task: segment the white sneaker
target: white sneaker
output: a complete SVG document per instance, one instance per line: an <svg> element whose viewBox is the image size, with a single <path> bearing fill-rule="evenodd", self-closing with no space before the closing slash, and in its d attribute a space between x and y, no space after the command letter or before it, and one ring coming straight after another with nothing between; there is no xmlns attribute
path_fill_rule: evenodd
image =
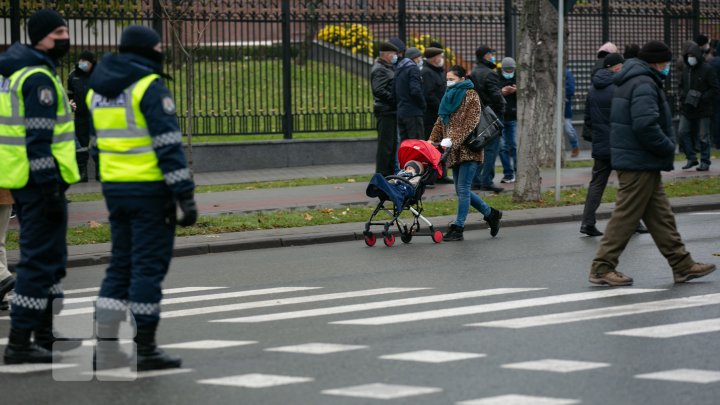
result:
<svg viewBox="0 0 720 405"><path fill-rule="evenodd" d="M514 183L516 180L514 176L505 176L501 179L501 183Z"/></svg>

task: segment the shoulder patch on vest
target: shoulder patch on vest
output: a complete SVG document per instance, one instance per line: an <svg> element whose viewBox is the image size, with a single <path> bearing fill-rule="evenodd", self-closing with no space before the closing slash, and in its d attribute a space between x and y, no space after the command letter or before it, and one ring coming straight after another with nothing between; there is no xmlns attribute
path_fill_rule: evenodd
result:
<svg viewBox="0 0 720 405"><path fill-rule="evenodd" d="M176 110L176 108L175 104L173 100L170 96L167 96L162 99L162 104L163 110L166 114L171 115L175 114Z"/></svg>
<svg viewBox="0 0 720 405"><path fill-rule="evenodd" d="M49 86L42 86L38 88L38 99L41 105L46 106L51 106L55 104L54 96L52 90Z"/></svg>

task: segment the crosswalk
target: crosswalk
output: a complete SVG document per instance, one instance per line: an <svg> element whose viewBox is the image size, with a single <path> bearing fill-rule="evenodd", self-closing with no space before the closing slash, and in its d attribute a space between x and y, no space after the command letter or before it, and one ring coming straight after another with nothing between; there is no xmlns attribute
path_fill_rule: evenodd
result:
<svg viewBox="0 0 720 405"><path fill-rule="evenodd" d="M602 322L607 319L655 313L678 312L693 308L720 305L720 294L703 294L669 298L662 298L669 290L661 288L613 288L557 293L546 287L491 288L467 291L435 292L434 286L389 286L356 290L318 285L232 290L219 286L189 286L164 290L162 319L193 317L206 324L207 339L169 341L163 348L180 351L249 350L261 355L332 356L347 352L370 361L414 363L421 367L459 362L481 362L498 354L491 351L451 351L430 347L417 350L376 353L372 344L361 342L303 341L277 346L258 340L214 338L213 329L234 324L244 324L244 329L271 323L280 331L284 322L313 321L312 328L362 328L363 333L397 325L407 328L441 321L450 322L461 330L551 328L579 322ZM669 339L716 333L720 338L720 318L667 322L622 329L611 323L600 332L604 339ZM431 395L443 395L448 389L441 386L412 385L405 381L354 381L345 386L316 390L322 396L382 400ZM195 383L210 386L234 387L238 389L269 389L273 387L321 383L316 375L280 375L259 370L253 373L193 378ZM568 373L591 373L618 366L600 359L544 358L540 356L504 364L499 367L507 372ZM720 366L714 369L679 368L663 370L646 370L632 376L637 380L672 381L688 383L710 384L720 382ZM562 404L581 403L583 398L571 398L536 396L521 392L509 392L504 395L470 398L456 403L469 404ZM68 290L61 318L91 314L98 290L94 288ZM105 381L141 378L167 378L203 374L197 366L175 371L132 373L126 369L103 371L94 375L98 380ZM82 370L82 364L0 366L0 375L68 372L75 367ZM597 303L592 309L574 309L586 302ZM0 317L0 328L6 329L8 317ZM518 317L518 311L531 311L531 315ZM84 371L84 377L93 378L92 371ZM92 341L82 346L92 351ZM536 316L537 308L544 308L544 313ZM0 338L0 345L7 345L7 339Z"/></svg>

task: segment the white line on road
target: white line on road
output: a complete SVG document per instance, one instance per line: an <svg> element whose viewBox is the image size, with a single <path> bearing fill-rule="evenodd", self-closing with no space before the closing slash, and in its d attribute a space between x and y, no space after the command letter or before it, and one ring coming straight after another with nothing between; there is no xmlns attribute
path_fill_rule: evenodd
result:
<svg viewBox="0 0 720 405"><path fill-rule="evenodd" d="M41 364L29 364L7 365L0 366L0 373L21 374L36 372L56 370L58 369L76 367L78 364L54 364L45 363Z"/></svg>
<svg viewBox="0 0 720 405"><path fill-rule="evenodd" d="M610 297L665 291L665 289L642 289L622 288L580 293L567 294L503 302L434 310L377 317L330 322L332 324L365 325L383 325L433 319L479 314L514 309L580 301Z"/></svg>
<svg viewBox="0 0 720 405"><path fill-rule="evenodd" d="M686 369L676 369L664 371L637 375L634 378L668 381L683 382L704 384L720 382L720 372L712 370Z"/></svg>
<svg viewBox="0 0 720 405"><path fill-rule="evenodd" d="M465 326L497 327L517 329L582 321L646 313L710 305L720 304L720 293L664 300L609 307L603 307L594 309L518 318L470 324Z"/></svg>
<svg viewBox="0 0 720 405"><path fill-rule="evenodd" d="M569 405L582 403L580 400L559 398L543 397L512 394L510 395L506 395L470 400L458 402L457 405Z"/></svg>
<svg viewBox="0 0 720 405"><path fill-rule="evenodd" d="M265 388L284 385L308 382L314 381L314 378L279 375L275 375L254 373L252 374L248 374L210 379L199 380L197 383L204 384L251 388Z"/></svg>
<svg viewBox="0 0 720 405"><path fill-rule="evenodd" d="M609 335L614 335L653 338L669 338L720 331L720 318L702 320L654 326L606 332Z"/></svg>
<svg viewBox="0 0 720 405"><path fill-rule="evenodd" d="M544 288L500 288L493 289L456 293L435 295L402 299L384 301L340 306L287 312L271 314L215 320L209 322L246 323L253 323L312 317L361 311L413 305L440 302L463 299L531 291L544 290Z"/></svg>
<svg viewBox="0 0 720 405"><path fill-rule="evenodd" d="M441 388L432 387L412 386L399 385L379 383L325 390L321 393L328 395L332 395L362 398L380 399L387 400L442 392Z"/></svg>
<svg viewBox="0 0 720 405"><path fill-rule="evenodd" d="M228 288L226 287L183 287L181 288L176 288L163 290L162 293L165 295L186 293L187 292L192 292L214 290ZM93 302L97 300L97 296L92 296L88 297L70 298L65 298L63 301L64 304L71 304L89 302Z"/></svg>
<svg viewBox="0 0 720 405"><path fill-rule="evenodd" d="M207 350L224 348L248 345L259 343L256 341L222 340L200 340L198 341L194 341L170 344L160 346L161 348L168 349L184 349Z"/></svg>

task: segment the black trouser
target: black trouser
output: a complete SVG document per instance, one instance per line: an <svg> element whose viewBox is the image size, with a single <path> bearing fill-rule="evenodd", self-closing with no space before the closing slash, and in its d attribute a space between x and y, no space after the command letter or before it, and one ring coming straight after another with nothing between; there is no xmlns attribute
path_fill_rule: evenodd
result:
<svg viewBox="0 0 720 405"><path fill-rule="evenodd" d="M424 139L424 125L423 123L424 119L421 115L416 117L400 117L397 119L398 123L398 127L400 139L401 142L407 139Z"/></svg>
<svg viewBox="0 0 720 405"><path fill-rule="evenodd" d="M609 176L612 170L611 161L603 159L595 159L593 167L591 180L589 184L586 201L584 207L582 225L596 225L596 212L600 204L601 204L602 196L607 185Z"/></svg>
<svg viewBox="0 0 720 405"><path fill-rule="evenodd" d="M386 176L394 174L395 152L397 148L397 116L393 113L384 115L376 115L376 126L378 134L378 140L376 158L376 172Z"/></svg>
<svg viewBox="0 0 720 405"><path fill-rule="evenodd" d="M79 148L76 153L76 158L80 174L82 179L87 179L87 165L90 155L89 151L90 129L90 116L82 115L76 115L74 120L76 137L79 143Z"/></svg>

